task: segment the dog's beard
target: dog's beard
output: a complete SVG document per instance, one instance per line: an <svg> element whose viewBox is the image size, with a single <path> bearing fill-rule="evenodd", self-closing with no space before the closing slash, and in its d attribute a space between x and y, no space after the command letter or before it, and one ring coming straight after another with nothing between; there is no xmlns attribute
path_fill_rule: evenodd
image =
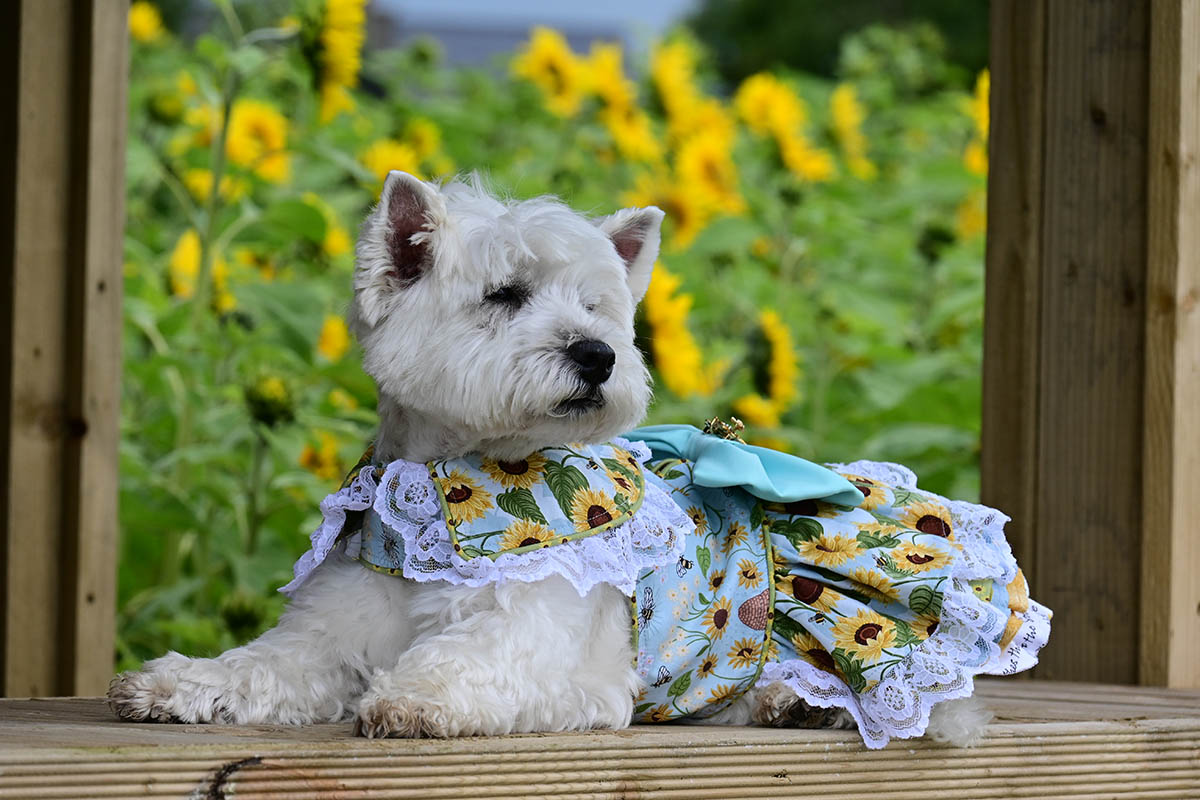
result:
<svg viewBox="0 0 1200 800"><path fill-rule="evenodd" d="M567 397L552 407L548 413L549 416L560 419L581 417L604 407L605 400L601 387L587 387Z"/></svg>

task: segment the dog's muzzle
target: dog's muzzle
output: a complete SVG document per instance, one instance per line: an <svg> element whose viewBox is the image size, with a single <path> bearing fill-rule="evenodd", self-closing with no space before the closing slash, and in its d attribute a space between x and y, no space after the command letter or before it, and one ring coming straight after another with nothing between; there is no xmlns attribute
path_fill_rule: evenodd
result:
<svg viewBox="0 0 1200 800"><path fill-rule="evenodd" d="M615 353L610 346L600 340L583 340L572 344L566 350L568 356L574 364L580 378L591 387L596 387L604 383L611 376L615 362Z"/></svg>

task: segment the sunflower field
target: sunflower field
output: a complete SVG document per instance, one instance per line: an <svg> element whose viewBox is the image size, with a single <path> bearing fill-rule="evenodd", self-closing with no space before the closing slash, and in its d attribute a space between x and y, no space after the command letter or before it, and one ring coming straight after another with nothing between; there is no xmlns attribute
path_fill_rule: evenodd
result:
<svg viewBox="0 0 1200 800"><path fill-rule="evenodd" d="M432 179L475 171L516 198L553 193L578 209L602 215L623 206L656 204L666 212L663 254L636 324L657 385L649 422L700 422L714 415L744 419L749 439L819 461L894 460L911 466L929 489L970 500L977 494L987 102L987 73L958 82L925 80L946 66L926 35L872 27L843 41L838 83L806 74L759 73L732 87L720 84L703 49L682 29L636 57L602 41L579 53L555 30L534 28L518 53L486 70L448 67L435 41L364 53L365 0L301 0L255 4L216 0L208 31L192 39L172 31L154 3L137 0L129 12L132 55L128 138L120 520L122 533L117 666L125 669L170 649L205 656L244 641L275 622L292 566L320 519L318 506L373 437L375 396L342 318L350 296L354 231L392 168Z"/></svg>

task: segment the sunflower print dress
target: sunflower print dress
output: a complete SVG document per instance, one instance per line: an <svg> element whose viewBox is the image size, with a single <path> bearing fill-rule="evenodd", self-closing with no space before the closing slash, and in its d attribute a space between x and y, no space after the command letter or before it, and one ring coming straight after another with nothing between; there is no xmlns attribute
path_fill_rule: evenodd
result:
<svg viewBox="0 0 1200 800"><path fill-rule="evenodd" d="M943 700L970 695L975 674L1009 674L1031 667L1048 636L1050 612L1030 599L1025 581L1003 536L1004 514L980 505L952 501L918 489L914 475L902 466L863 461L831 467L855 492L791 499L760 481L746 488L744 473L722 472L715 464L759 450L732 442L715 443L698 431L662 426L642 431L655 455L648 466L696 524L676 568L642 576L637 597L638 669L646 686L635 702L635 721L650 722L710 716L725 708L751 687L782 681L812 706L845 708L853 715L868 747L883 747L890 738L923 734L930 707Z"/></svg>
<svg viewBox="0 0 1200 800"><path fill-rule="evenodd" d="M597 445L572 444L543 449L518 461L504 462L473 455L423 464L401 461L377 465L370 449L339 491L322 501L323 519L285 592L292 592L338 546L371 569L421 582L440 581L472 586L564 576L582 596L601 583L630 595L636 666L645 686L635 700L634 721L655 722L705 718L727 708L752 687L783 682L812 706L845 708L854 716L867 747L923 734L933 704L971 693L974 674L1009 674L1032 666L1048 635L1050 612L1032 600L1003 535L1004 515L983 506L950 501L917 488L914 475L899 465L863 462L827 468L781 453L708 436L687 425L636 429L625 439Z"/></svg>

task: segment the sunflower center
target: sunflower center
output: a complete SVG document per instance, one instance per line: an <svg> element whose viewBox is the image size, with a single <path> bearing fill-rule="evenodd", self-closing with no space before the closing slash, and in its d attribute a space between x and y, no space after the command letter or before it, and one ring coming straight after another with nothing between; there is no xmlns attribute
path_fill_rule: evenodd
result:
<svg viewBox="0 0 1200 800"><path fill-rule="evenodd" d="M454 487L446 493L446 498L449 503L462 503L468 500L472 496L472 491L468 486L459 485Z"/></svg>
<svg viewBox="0 0 1200 800"><path fill-rule="evenodd" d="M877 639L882 631L882 626L876 623L868 623L859 627L854 636L855 642L861 645L866 645L870 641Z"/></svg>
<svg viewBox="0 0 1200 800"><path fill-rule="evenodd" d="M718 629L724 628L728 621L729 617L729 612L727 609L721 608L715 611L713 615L713 626Z"/></svg>
<svg viewBox="0 0 1200 800"><path fill-rule="evenodd" d="M820 596L823 592L824 587L819 583L813 580L802 577L794 577L792 581L792 586L793 596L801 602L812 605Z"/></svg>
<svg viewBox="0 0 1200 800"><path fill-rule="evenodd" d="M715 590L719 588L723 582L724 574L714 574L710 580L710 586Z"/></svg>
<svg viewBox="0 0 1200 800"><path fill-rule="evenodd" d="M934 556L917 553L910 553L906 555L906 559L911 563L918 565L926 564L934 560Z"/></svg>
<svg viewBox="0 0 1200 800"><path fill-rule="evenodd" d="M826 651L819 648L814 648L805 652L819 667L833 673L836 667L833 657Z"/></svg>
<svg viewBox="0 0 1200 800"><path fill-rule="evenodd" d="M592 505L588 508L587 515L587 519L590 526L595 527L611 522L613 518L610 512L602 506L598 505Z"/></svg>
<svg viewBox="0 0 1200 800"><path fill-rule="evenodd" d="M753 650L749 647L741 647L737 652L738 656L742 658L750 658L753 654Z"/></svg>
<svg viewBox="0 0 1200 800"><path fill-rule="evenodd" d="M934 620L926 627L926 631L927 635L933 635L937 629L939 622L938 620Z"/></svg>
<svg viewBox="0 0 1200 800"><path fill-rule="evenodd" d="M518 546L522 547L540 544L541 540L533 536L529 536L520 541Z"/></svg>
<svg viewBox="0 0 1200 800"><path fill-rule="evenodd" d="M871 487L859 484L855 484L856 487L865 498L870 497L871 493Z"/></svg>
<svg viewBox="0 0 1200 800"><path fill-rule="evenodd" d="M924 533L932 534L947 538L951 535L951 527L946 521L939 517L934 515L924 515L916 523L915 528Z"/></svg>
<svg viewBox="0 0 1200 800"><path fill-rule="evenodd" d="M529 471L529 463L525 460L511 462L507 461L498 461L497 466L505 473L511 475L523 475Z"/></svg>

